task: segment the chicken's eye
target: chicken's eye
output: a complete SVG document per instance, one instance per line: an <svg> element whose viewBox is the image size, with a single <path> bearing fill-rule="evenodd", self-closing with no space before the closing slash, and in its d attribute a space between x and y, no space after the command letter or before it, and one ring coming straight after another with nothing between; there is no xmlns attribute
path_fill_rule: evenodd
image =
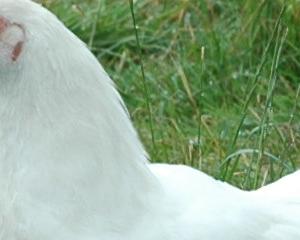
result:
<svg viewBox="0 0 300 240"><path fill-rule="evenodd" d="M0 16L0 63L7 63L5 64L16 62L20 56L22 52L25 39L25 33L24 28L20 25L16 23L11 22L5 18Z"/></svg>

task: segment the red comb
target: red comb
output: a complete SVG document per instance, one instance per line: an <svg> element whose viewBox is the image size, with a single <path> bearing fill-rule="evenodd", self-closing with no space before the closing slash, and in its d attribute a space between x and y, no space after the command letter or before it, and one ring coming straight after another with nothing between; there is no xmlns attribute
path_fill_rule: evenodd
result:
<svg viewBox="0 0 300 240"><path fill-rule="evenodd" d="M7 28L9 24L8 20L3 17L0 16L0 33L4 31L5 31L6 27Z"/></svg>

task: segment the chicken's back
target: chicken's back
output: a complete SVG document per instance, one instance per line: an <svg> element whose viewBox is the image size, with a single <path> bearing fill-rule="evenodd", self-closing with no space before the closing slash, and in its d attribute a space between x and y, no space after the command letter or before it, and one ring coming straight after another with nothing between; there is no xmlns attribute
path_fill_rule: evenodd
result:
<svg viewBox="0 0 300 240"><path fill-rule="evenodd" d="M271 198L258 193L260 191L249 192L240 190L228 184L216 180L197 170L185 166L161 164L154 164L149 167L161 183L165 191L167 200L161 203L165 209L166 215L170 224L176 233L177 239L186 240L219 240L223 239L238 240L243 239L252 240L277 240L281 239L292 240L300 239L300 205L297 199L294 203L283 201L279 198Z"/></svg>

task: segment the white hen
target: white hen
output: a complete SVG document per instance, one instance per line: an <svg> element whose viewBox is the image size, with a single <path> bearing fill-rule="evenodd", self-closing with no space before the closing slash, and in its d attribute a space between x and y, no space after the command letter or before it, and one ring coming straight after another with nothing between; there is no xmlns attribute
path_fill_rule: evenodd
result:
<svg viewBox="0 0 300 240"><path fill-rule="evenodd" d="M300 240L300 191L298 183L300 176L298 172L270 186L255 192L245 192L215 180L198 171L184 166L152 165L147 162L146 154L130 121L123 103L112 82L96 59L81 41L68 30L64 26L55 16L39 5L28 0L0 0L0 190L0 240L225 240Z"/></svg>

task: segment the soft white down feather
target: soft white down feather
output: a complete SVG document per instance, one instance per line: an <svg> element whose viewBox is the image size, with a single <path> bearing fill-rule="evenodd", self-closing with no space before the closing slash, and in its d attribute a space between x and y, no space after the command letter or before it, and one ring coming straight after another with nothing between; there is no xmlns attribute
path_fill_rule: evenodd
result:
<svg viewBox="0 0 300 240"><path fill-rule="evenodd" d="M39 5L29 0L0 0L0 183L0 240L225 240L300 240L300 171L271 185L254 192L244 192L225 183L220 182L190 167L153 164L147 163L147 155L131 123L122 100L109 77L95 58L81 41L74 35L51 13Z"/></svg>

